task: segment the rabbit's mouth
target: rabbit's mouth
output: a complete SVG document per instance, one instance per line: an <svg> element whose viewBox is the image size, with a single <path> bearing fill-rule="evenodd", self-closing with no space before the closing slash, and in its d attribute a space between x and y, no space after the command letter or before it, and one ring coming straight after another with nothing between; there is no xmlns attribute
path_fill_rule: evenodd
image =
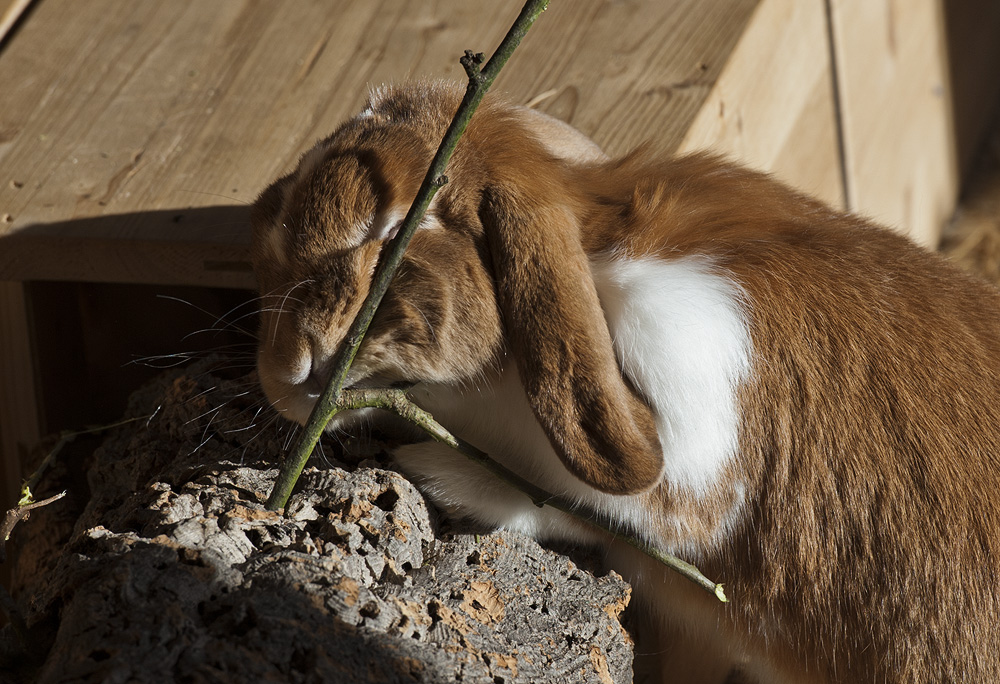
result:
<svg viewBox="0 0 1000 684"><path fill-rule="evenodd" d="M326 391L330 380L328 373L294 368L289 368L283 373L265 363L259 363L258 367L261 386L274 409L285 419L303 425L308 421L317 402ZM376 373L369 375L353 367L345 380L343 390L408 390L417 385L416 381L402 379L396 373ZM370 408L345 409L336 414L327 427L327 431L346 430L362 422L367 427L384 422L377 419L377 415L387 415L386 411Z"/></svg>

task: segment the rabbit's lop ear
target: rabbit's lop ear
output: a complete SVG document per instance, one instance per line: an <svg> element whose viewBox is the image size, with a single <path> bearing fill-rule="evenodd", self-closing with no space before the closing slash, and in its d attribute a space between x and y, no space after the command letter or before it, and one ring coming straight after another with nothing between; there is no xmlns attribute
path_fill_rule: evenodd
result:
<svg viewBox="0 0 1000 684"><path fill-rule="evenodd" d="M639 493L659 483L663 458L652 412L625 381L619 369L575 216L568 206L531 197L544 192L502 183L485 188L480 213L492 255L498 298L509 348L517 363L528 400L557 454L571 473L600 491L617 494Z"/></svg>

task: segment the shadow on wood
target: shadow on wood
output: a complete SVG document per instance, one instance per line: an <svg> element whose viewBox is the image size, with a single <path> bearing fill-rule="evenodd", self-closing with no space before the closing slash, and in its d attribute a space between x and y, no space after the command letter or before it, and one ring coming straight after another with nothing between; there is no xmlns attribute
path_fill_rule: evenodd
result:
<svg viewBox="0 0 1000 684"><path fill-rule="evenodd" d="M978 0L943 0L943 29L946 35L948 71L951 86L953 126L958 166L963 181L967 181L973 164L1000 104L1000 40L996 39L1000 31L1000 3Z"/></svg>
<svg viewBox="0 0 1000 684"><path fill-rule="evenodd" d="M250 205L221 205L207 207L167 209L116 214L29 225L4 238L4 248L0 254L0 280L30 281L45 280L193 285L253 289L254 283L248 259Z"/></svg>

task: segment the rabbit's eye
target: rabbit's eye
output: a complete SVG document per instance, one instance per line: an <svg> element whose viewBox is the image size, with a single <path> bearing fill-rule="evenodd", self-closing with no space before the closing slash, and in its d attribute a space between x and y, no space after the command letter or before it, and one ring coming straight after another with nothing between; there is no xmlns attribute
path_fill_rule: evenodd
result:
<svg viewBox="0 0 1000 684"><path fill-rule="evenodd" d="M371 221L367 231L367 239L379 241L390 240L397 235L404 221L406 214L405 209L387 210L376 215ZM435 216L428 211L421 220L418 229L423 230L440 226Z"/></svg>
<svg viewBox="0 0 1000 684"><path fill-rule="evenodd" d="M372 216L368 223L367 230L367 239L370 240L380 241L395 236L405 216L405 212L397 210L386 210Z"/></svg>
<svg viewBox="0 0 1000 684"><path fill-rule="evenodd" d="M402 225L402 220L395 223L389 230L384 237L384 239L390 240L394 238L397 234L399 230Z"/></svg>

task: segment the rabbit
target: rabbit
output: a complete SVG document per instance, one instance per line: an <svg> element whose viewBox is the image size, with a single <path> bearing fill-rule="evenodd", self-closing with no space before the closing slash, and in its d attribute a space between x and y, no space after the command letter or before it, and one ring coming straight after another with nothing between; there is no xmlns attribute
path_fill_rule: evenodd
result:
<svg viewBox="0 0 1000 684"><path fill-rule="evenodd" d="M488 94L458 145L443 186L433 200L349 372L347 387L378 387L415 382L409 394L443 425L537 485L568 498L621 530L693 563L727 590L727 604L633 548L571 516L534 503L446 446L426 440L397 448L397 464L443 510L549 541L598 545L664 631L662 674L665 681L724 681L732 671L759 682L1000 682L1000 295L996 289L870 220L831 208L765 175L704 153L660 160L644 148L614 159L566 124ZM278 412L303 424L327 380L330 364L369 287L380 251L399 226L462 95L459 85L419 80L374 90L365 109L304 155L297 168L262 191L252 210L252 261L263 297L257 364L263 390ZM379 417L369 410L337 414L329 430L361 430Z"/></svg>

